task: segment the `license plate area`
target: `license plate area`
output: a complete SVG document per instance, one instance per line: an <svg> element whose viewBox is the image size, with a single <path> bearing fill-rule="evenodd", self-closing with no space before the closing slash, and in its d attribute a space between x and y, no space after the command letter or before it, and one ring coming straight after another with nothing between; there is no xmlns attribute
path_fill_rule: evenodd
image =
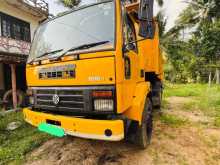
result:
<svg viewBox="0 0 220 165"><path fill-rule="evenodd" d="M59 126L61 126L61 122L59 121L51 120L47 119L46 122L48 124Z"/></svg>
<svg viewBox="0 0 220 165"><path fill-rule="evenodd" d="M41 131L57 137L61 137L65 136L65 134L64 129L56 125L46 123L42 123L37 127L39 128L37 129Z"/></svg>

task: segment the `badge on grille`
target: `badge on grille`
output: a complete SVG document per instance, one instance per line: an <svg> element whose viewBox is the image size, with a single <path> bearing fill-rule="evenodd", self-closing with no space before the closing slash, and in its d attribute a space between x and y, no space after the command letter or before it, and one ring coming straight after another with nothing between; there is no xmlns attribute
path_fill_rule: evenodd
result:
<svg viewBox="0 0 220 165"><path fill-rule="evenodd" d="M58 104L60 100L58 95L56 94L52 96L54 97L52 98L53 100L53 102L56 106Z"/></svg>

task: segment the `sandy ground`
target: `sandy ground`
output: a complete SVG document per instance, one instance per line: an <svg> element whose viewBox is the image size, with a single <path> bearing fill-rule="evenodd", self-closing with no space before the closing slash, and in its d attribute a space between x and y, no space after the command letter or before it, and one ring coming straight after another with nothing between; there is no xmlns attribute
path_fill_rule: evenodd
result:
<svg viewBox="0 0 220 165"><path fill-rule="evenodd" d="M208 123L213 121L197 110L193 111L186 111L180 108L192 99L189 98L171 97L168 100L169 104L167 109L165 109L163 113L171 114L181 118L187 119L191 124L184 125L179 127L175 127L160 122L159 120L155 120L154 125L154 133L151 145L145 150L140 150L133 145L122 142L108 142L91 140L81 139L73 137L67 137L60 139L54 139L47 142L40 147L36 149L28 155L26 165L73 165L77 164L82 165L122 165L126 164L131 165L182 165L220 165L220 129L210 127Z"/></svg>

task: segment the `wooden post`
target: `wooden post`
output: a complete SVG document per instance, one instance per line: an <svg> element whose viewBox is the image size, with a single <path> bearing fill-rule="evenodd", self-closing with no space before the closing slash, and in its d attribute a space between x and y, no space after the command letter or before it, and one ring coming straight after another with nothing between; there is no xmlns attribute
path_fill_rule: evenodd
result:
<svg viewBox="0 0 220 165"><path fill-rule="evenodd" d="M9 65L11 66L11 79L12 83L11 81L12 85L12 90L13 102L13 106L15 110L17 107L17 94L16 79L16 65L14 64Z"/></svg>

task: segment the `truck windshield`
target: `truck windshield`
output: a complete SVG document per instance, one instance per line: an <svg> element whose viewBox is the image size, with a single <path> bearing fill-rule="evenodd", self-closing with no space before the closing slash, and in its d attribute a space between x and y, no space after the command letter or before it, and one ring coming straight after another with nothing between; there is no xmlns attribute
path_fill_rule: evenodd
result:
<svg viewBox="0 0 220 165"><path fill-rule="evenodd" d="M105 41L107 44L102 44L92 47L92 50L113 49L115 44L115 6L113 1L104 2L92 5L76 10L72 12L56 18L45 23L40 26L36 32L32 45L28 62L33 61L41 56L47 54L45 57L50 58L50 56L58 56L70 49L74 47L91 43L96 43ZM55 53L47 53L49 52L53 52L56 50L62 50Z"/></svg>

